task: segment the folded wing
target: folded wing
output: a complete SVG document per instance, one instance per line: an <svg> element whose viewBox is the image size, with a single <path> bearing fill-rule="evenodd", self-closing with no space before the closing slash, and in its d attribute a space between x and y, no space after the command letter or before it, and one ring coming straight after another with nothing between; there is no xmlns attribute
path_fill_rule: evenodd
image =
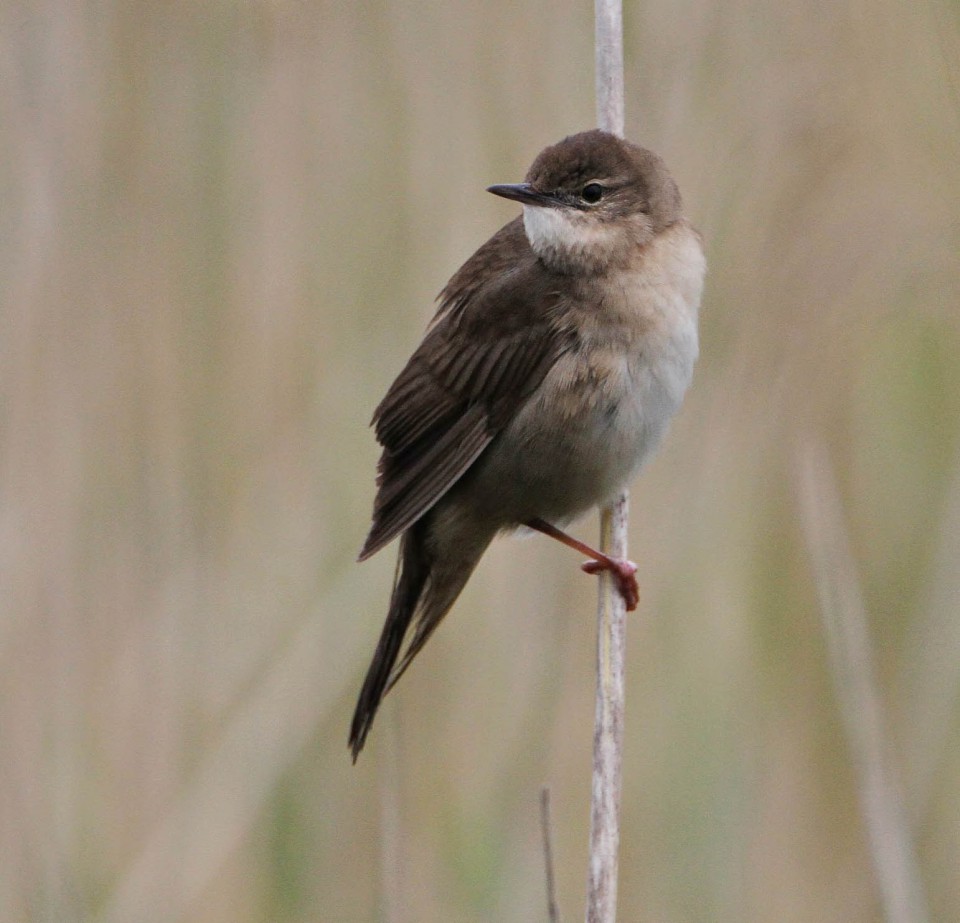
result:
<svg viewBox="0 0 960 923"><path fill-rule="evenodd" d="M563 305L551 289L550 274L530 250L519 218L502 229L461 268L441 294L438 312L424 339L374 413L375 432L383 450L378 469L378 492L375 500L372 527L359 557L363 561L423 516L472 465L543 380L550 367L574 342L559 320Z"/></svg>

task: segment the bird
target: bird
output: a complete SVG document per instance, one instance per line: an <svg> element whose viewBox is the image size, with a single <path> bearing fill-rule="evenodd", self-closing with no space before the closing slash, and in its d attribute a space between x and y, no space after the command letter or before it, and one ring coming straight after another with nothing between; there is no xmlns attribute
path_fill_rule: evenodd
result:
<svg viewBox="0 0 960 923"><path fill-rule="evenodd" d="M490 543L500 533L526 528L545 533L588 555L588 573L611 572L630 610L637 605L636 565L608 556L568 535L561 527L619 495L656 448L690 385L698 350L698 317L706 265L701 235L684 216L679 190L660 155L606 131L590 130L568 136L540 152L521 183L488 186L488 192L521 204L523 212L500 229L463 264L439 294L437 310L421 341L373 413L372 425L381 448L371 528L357 560L364 561L399 536L398 561L386 620L358 698L347 741L355 763L379 707L449 611Z"/></svg>

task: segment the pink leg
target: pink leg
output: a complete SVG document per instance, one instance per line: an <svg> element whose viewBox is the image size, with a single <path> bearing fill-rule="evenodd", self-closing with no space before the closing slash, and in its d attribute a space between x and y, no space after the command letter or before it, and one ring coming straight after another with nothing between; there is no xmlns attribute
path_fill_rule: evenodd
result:
<svg viewBox="0 0 960 923"><path fill-rule="evenodd" d="M598 574L604 571L610 572L616 581L628 611L636 610L639 600L639 587L635 576L637 568L635 564L629 560L613 558L572 537L544 520L537 518L525 523L528 527L551 537L591 558L582 565L582 569L588 574Z"/></svg>

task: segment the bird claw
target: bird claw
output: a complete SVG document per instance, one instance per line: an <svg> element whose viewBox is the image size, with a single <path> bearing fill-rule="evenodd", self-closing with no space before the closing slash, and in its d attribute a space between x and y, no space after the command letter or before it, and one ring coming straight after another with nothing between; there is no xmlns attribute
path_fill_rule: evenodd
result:
<svg viewBox="0 0 960 923"><path fill-rule="evenodd" d="M603 572L610 572L616 582L628 612L636 609L639 602L639 589L636 577L637 565L627 559L610 559L605 561L588 560L581 565L581 569L588 574L597 575Z"/></svg>

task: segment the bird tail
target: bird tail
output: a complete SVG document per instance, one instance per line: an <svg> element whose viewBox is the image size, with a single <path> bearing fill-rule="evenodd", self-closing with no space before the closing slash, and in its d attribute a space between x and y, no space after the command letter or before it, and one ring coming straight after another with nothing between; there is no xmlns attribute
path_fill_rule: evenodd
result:
<svg viewBox="0 0 960 923"><path fill-rule="evenodd" d="M349 745L354 763L362 749L382 700L397 682L452 606L489 543L489 539L467 556L461 546L461 553L451 557L449 544L441 563L435 560L427 547L425 522L421 521L403 534L389 610L378 645L361 689L350 729ZM414 622L413 635L401 657L405 640Z"/></svg>

